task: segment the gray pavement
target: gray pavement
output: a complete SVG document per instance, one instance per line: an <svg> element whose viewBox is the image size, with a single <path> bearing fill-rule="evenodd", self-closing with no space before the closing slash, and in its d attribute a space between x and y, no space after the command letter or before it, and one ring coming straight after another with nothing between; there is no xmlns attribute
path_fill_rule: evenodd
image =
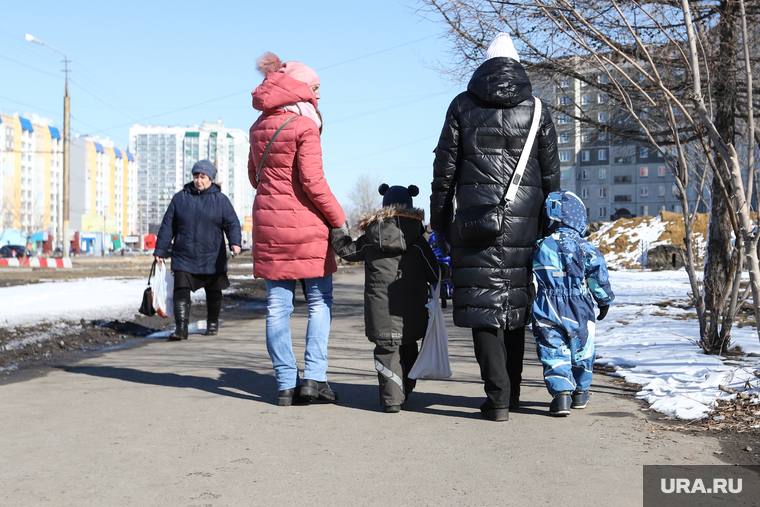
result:
<svg viewBox="0 0 760 507"><path fill-rule="evenodd" d="M380 412L371 346L363 334L362 268L335 275L334 317L329 349L329 381L340 397L338 404L277 407L276 384L265 344L265 310L251 306L225 309L219 336L191 335L187 342L151 341L143 346L108 352L48 371L46 375L0 386L0 506L254 506L265 505L334 506L393 506L642 505L642 464L719 464L714 440L652 430L640 406L618 381L596 374L588 409L573 411L568 419L548 416L549 396L544 387L531 336L527 336L523 410L511 413L509 422L497 423L480 419L478 408L484 397L468 329L454 328L448 308L452 378L444 381L422 380L399 415ZM302 357L307 308L301 297L292 321L296 355Z"/></svg>

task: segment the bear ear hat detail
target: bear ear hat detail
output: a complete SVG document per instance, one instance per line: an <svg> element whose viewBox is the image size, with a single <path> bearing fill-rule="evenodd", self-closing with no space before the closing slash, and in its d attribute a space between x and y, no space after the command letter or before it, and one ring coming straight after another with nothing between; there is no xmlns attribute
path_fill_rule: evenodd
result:
<svg viewBox="0 0 760 507"><path fill-rule="evenodd" d="M408 188L408 192L410 196L414 197L418 195L419 195L419 189L418 187L414 185L410 185Z"/></svg>
<svg viewBox="0 0 760 507"><path fill-rule="evenodd" d="M386 191L390 188L388 184L382 183L378 189L380 195L385 195Z"/></svg>

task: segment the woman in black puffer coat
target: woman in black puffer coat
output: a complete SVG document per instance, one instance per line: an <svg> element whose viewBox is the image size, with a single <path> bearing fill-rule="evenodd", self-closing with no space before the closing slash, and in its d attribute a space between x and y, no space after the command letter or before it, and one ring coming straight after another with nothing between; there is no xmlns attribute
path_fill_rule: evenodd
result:
<svg viewBox="0 0 760 507"><path fill-rule="evenodd" d="M232 205L227 197L213 181L218 169L208 160L201 160L192 167L193 182L187 183L181 191L175 194L164 216L157 238L154 253L156 261L163 262L173 241L171 266L174 273L174 313L176 329L169 339L176 340L187 340L190 302L190 293L203 287L206 293L207 315L207 335L217 335L218 323L222 300L222 290L230 286L227 276L227 256L224 238L225 233L232 252L239 255L241 248L241 230L239 221Z"/></svg>
<svg viewBox="0 0 760 507"><path fill-rule="evenodd" d="M501 234L494 239L475 243L462 240L453 224L455 196L458 211L485 205L501 205L529 132L534 108L531 83L507 34L499 34L492 43L482 63L474 73L466 91L457 96L450 105L436 151L431 199L431 227L448 241L438 243L443 252L451 245L454 321L457 326L472 328L475 354L479 364L487 398L481 409L483 417L494 420L508 420L508 408L518 408L526 327L534 295L530 255L541 230L541 211L546 195L560 189L560 165L557 150L557 136L548 108L542 106L538 133L515 199L506 209ZM504 338L497 337L500 329Z"/></svg>

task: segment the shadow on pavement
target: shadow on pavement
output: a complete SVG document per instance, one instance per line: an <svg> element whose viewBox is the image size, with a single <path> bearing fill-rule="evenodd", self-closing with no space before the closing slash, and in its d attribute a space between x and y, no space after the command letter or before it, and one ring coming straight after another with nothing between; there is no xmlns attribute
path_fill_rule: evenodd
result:
<svg viewBox="0 0 760 507"><path fill-rule="evenodd" d="M215 379L204 377L171 373L159 373L127 368L104 366L72 366L61 368L66 372L121 380L136 383L169 387L197 389L208 393L261 402L276 404L277 398L276 384L272 375L264 375L251 370L239 368L221 368L219 377Z"/></svg>

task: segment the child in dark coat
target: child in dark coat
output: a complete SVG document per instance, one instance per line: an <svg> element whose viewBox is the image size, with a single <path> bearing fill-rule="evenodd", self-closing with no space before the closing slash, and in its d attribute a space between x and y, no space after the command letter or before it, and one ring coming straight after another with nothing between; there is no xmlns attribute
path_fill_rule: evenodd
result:
<svg viewBox="0 0 760 507"><path fill-rule="evenodd" d="M408 187L383 185L378 188L383 198L383 208L372 215L362 217L363 235L355 240L349 237L347 225L332 230L332 243L336 254L350 262L365 261L365 333L369 340L375 343L374 356L378 376L381 405L386 413L397 413L417 383L407 376L418 356L418 341L425 336L428 318L428 284L439 283L439 268L445 280L449 277L448 266L441 266L424 236L424 210L414 207L412 198L420 192L414 184Z"/></svg>

